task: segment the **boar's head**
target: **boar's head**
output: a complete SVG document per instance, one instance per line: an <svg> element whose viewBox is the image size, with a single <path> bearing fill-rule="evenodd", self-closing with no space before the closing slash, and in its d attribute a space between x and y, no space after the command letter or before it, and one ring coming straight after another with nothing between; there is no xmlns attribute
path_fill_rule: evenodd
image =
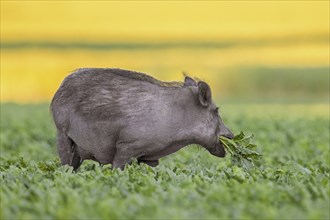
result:
<svg viewBox="0 0 330 220"><path fill-rule="evenodd" d="M196 100L193 112L195 113L193 121L194 127L193 126L196 143L200 145L209 151L213 155L220 157L225 157L225 150L221 143L219 139L221 135L222 136L232 139L234 136L230 129L226 127L220 116L219 109L212 100L211 90L209 85L202 81L197 82L193 79L187 76L185 78L184 86L189 86L192 90L196 99Z"/></svg>

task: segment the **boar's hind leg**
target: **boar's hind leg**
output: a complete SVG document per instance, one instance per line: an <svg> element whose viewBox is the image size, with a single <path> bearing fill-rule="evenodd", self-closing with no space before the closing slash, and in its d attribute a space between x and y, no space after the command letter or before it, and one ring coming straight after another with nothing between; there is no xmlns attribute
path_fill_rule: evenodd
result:
<svg viewBox="0 0 330 220"><path fill-rule="evenodd" d="M71 160L69 165L73 167L75 171L76 170L77 170L80 166L82 162L82 160L79 154L77 146L73 141L72 149L72 153Z"/></svg>
<svg viewBox="0 0 330 220"><path fill-rule="evenodd" d="M138 163L141 164L139 163L144 163L152 167L156 167L159 163L159 160L144 160L138 159Z"/></svg>
<svg viewBox="0 0 330 220"><path fill-rule="evenodd" d="M58 132L57 137L58 153L61 160L61 164L64 165L68 165L73 166L73 167L75 171L81 164L81 159L78 152L77 146L66 134L62 132Z"/></svg>
<svg viewBox="0 0 330 220"><path fill-rule="evenodd" d="M71 150L73 142L72 141L67 135L59 131L58 132L57 137L58 153L61 160L62 165L70 164L71 156Z"/></svg>

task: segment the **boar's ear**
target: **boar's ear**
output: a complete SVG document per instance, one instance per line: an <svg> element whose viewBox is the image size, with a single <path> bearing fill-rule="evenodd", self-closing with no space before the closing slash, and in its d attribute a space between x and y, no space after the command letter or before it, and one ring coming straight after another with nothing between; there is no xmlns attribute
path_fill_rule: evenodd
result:
<svg viewBox="0 0 330 220"><path fill-rule="evenodd" d="M197 85L196 81L188 76L186 76L184 82L184 86L197 86Z"/></svg>
<svg viewBox="0 0 330 220"><path fill-rule="evenodd" d="M211 96L211 90L208 84L202 81L201 81L199 82L198 83L199 99L200 103L205 107L207 107L212 103Z"/></svg>

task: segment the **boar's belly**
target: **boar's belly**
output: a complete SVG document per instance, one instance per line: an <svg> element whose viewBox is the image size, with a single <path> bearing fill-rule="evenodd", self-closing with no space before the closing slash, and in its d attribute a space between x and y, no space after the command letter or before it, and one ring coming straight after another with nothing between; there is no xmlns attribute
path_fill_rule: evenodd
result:
<svg viewBox="0 0 330 220"><path fill-rule="evenodd" d="M141 160L157 160L161 158L171 154L174 153L179 150L185 146L187 145L183 143L177 143L168 146L161 150L154 153L153 153L140 157Z"/></svg>

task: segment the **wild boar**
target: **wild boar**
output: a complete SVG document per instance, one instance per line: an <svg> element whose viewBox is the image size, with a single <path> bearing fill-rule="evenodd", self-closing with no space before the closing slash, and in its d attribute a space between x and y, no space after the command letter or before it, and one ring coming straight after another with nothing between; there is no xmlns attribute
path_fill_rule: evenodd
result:
<svg viewBox="0 0 330 220"><path fill-rule="evenodd" d="M151 166L157 166L160 158L169 155L190 144L196 144L202 146L215 156L224 157L226 151L219 140L219 136L233 137L232 133L222 121L217 108L212 99L211 90L208 84L202 81L198 81L186 76L184 82L163 82L145 74L127 70L108 68L84 68L77 70L65 78L53 98L51 104L51 110L57 130L57 143L59 156L63 165L68 164L76 170L84 160L91 159L103 164L112 164L113 168L123 169L126 164L130 163L133 158L137 159L139 163L145 163Z"/></svg>

